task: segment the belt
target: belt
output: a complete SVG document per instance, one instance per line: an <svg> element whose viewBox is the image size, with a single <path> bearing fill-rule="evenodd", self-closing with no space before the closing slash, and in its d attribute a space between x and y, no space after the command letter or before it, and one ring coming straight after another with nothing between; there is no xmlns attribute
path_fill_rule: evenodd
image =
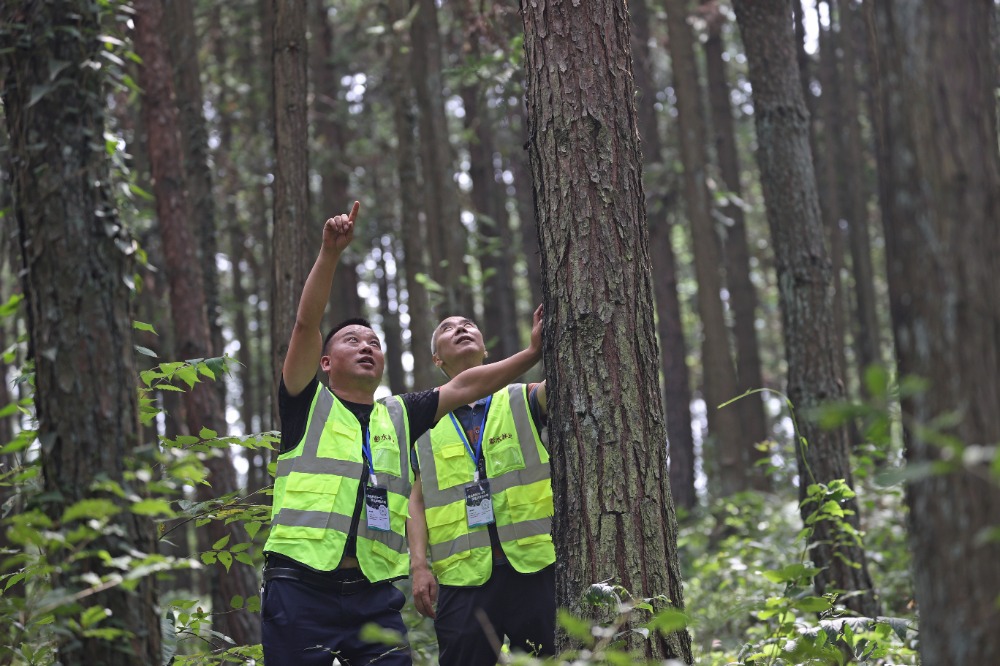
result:
<svg viewBox="0 0 1000 666"><path fill-rule="evenodd" d="M350 595L370 587L371 583L358 572L360 578L348 580L332 580L323 575L292 568L280 567L268 567L263 570L263 580L268 581L279 579L293 580L304 583L313 587L334 592L340 594Z"/></svg>

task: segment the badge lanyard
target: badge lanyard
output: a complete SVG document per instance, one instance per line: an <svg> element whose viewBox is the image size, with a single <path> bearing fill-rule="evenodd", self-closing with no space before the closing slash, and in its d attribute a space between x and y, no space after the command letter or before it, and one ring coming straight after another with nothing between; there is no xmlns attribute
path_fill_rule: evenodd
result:
<svg viewBox="0 0 1000 666"><path fill-rule="evenodd" d="M363 449L362 453L369 469L371 485L378 486L378 481L374 469L372 455L370 445L370 432L368 428L363 428Z"/></svg>
<svg viewBox="0 0 1000 666"><path fill-rule="evenodd" d="M370 446L370 431L365 427L363 434L363 455L368 466L370 483L365 489L365 500L368 529L377 531L386 532L391 531L391 524L389 507L388 492L386 488L379 488L377 477L375 473Z"/></svg>
<svg viewBox="0 0 1000 666"><path fill-rule="evenodd" d="M474 475L474 482L479 482L479 461L482 450L482 444L485 433L485 424L492 398L492 394L487 399L482 420L478 433L475 451L472 447L465 432L453 413L449 414L453 424L473 461L475 470Z"/></svg>

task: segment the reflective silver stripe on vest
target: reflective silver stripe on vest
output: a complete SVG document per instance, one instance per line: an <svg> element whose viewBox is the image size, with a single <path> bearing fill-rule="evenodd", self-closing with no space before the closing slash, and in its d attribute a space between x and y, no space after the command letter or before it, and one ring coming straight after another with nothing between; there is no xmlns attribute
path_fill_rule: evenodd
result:
<svg viewBox="0 0 1000 666"><path fill-rule="evenodd" d="M550 479L550 466L541 462L540 453L536 442L527 400L523 393L524 384L515 384L507 387L511 412L525 465L524 469L511 471L489 480L491 493L495 495L514 487L523 486ZM432 453L420 459L425 508L440 507L465 500L464 484L442 490L438 489L438 477L430 440L431 434L429 430L418 441L419 450ZM473 549L490 547L489 530L478 530L460 536L453 540L429 546L433 561L440 561L453 555ZM497 527L500 542L504 543L531 536L551 533L551 516Z"/></svg>
<svg viewBox="0 0 1000 666"><path fill-rule="evenodd" d="M278 460L276 477L286 476L293 471L310 474L339 476L347 478L360 479L365 469L365 463L317 456L318 450L325 426L334 406L334 395L327 388L320 386L315 401L300 456ZM408 498L410 490L408 451L409 447L408 426L402 402L399 398L393 396L377 401L387 408L395 432L400 454L400 478L387 474L377 475L380 486L395 494ZM336 530L347 534L350 530L351 517L327 512L307 511L282 508L271 523L295 527L311 527ZM380 542L397 552L403 552L405 537L392 532L369 531L365 522L361 520L358 531L359 536Z"/></svg>
<svg viewBox="0 0 1000 666"><path fill-rule="evenodd" d="M400 451L400 463L401 477L394 477L390 475L384 475L378 476L380 486L385 487L391 492L408 498L411 486L409 479L409 445L408 426L404 413L403 406L399 398L392 396L378 401L386 406L395 431ZM366 521L360 520L358 527L358 537L380 542L396 552L403 552L406 543L404 536L391 531L369 530Z"/></svg>
<svg viewBox="0 0 1000 666"><path fill-rule="evenodd" d="M529 401L526 393L522 399L522 384L508 386L509 401L517 435L521 444L521 450L524 457L526 469L541 464L540 455L535 440L530 411L528 405Z"/></svg>
<svg viewBox="0 0 1000 666"><path fill-rule="evenodd" d="M525 464L525 469L511 471L494 478L489 478L491 493L495 495L513 487L531 484L550 478L550 471L547 465L542 464L535 439L531 416L526 396L522 396L524 384L513 384L507 387L510 407ZM438 481L435 458L431 455L420 458L422 487L426 508L445 506L452 503L465 500L464 486L460 485L442 490L438 488ZM419 450L432 452L431 431L427 431L420 438L417 444Z"/></svg>
<svg viewBox="0 0 1000 666"><path fill-rule="evenodd" d="M304 527L320 529L331 529L347 533L350 527L351 517L335 513L319 511L310 511L286 508L282 508L275 521L283 525L293 527Z"/></svg>
<svg viewBox="0 0 1000 666"><path fill-rule="evenodd" d="M380 486L385 487L391 492L409 498L411 485L409 478L409 442L408 427L401 399L395 396L391 396L378 401L386 407L395 431L400 457L399 463L400 477L396 477L387 474L377 475Z"/></svg>
<svg viewBox="0 0 1000 666"><path fill-rule="evenodd" d="M334 397L331 392L320 386L317 390L317 394L313 410L304 439L302 452L299 456L278 460L276 472L276 478L287 476L300 462L309 464L308 472L325 473L339 474L339 469L322 471L312 465L323 465L327 460L331 463L342 462L346 465L355 465L360 469L360 464L346 461L335 461L331 459L321 459L317 457L319 443L326 423L332 410ZM360 479L360 472L342 474Z"/></svg>
<svg viewBox="0 0 1000 666"><path fill-rule="evenodd" d="M550 479L550 470L541 464L527 469L515 470L503 474L499 477L489 479L491 494L496 495L513 487L529 485L544 480ZM425 507L436 506L443 506L456 502L465 501L465 483L442 490L436 490L430 491L426 486L423 490L425 500ZM425 473L422 465L421 474L423 482L429 485L432 481L436 485L436 479L431 479L430 475ZM431 505L430 494L434 497L435 503Z"/></svg>
<svg viewBox="0 0 1000 666"><path fill-rule="evenodd" d="M432 560L438 562L457 554L477 548L490 548L490 539L488 530L484 529L464 535L453 540L429 546ZM527 537L547 534L551 532L552 517L543 518L497 527L500 542L504 543Z"/></svg>

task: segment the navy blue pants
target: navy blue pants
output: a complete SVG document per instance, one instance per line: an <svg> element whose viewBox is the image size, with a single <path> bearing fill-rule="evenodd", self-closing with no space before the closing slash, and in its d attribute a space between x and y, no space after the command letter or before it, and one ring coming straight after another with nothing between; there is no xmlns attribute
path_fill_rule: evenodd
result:
<svg viewBox="0 0 1000 666"><path fill-rule="evenodd" d="M497 641L502 642L505 635L510 639L511 649L541 656L554 656L555 628L555 566L551 565L534 574L520 574L508 564L494 564L491 578L481 587L462 587L440 586L436 611L435 630L439 645L440 666L493 666L498 662ZM491 637L484 628L484 622L490 629Z"/></svg>
<svg viewBox="0 0 1000 666"><path fill-rule="evenodd" d="M345 666L364 666L377 660L378 666L411 666L412 660L408 645L400 647L362 641L358 635L363 625L371 623L399 632L405 640L406 630L400 612L405 600L405 595L390 583L376 584L353 594L341 594L318 588L296 580L274 579L265 582L262 595L262 638L265 666L331 666L335 657Z"/></svg>

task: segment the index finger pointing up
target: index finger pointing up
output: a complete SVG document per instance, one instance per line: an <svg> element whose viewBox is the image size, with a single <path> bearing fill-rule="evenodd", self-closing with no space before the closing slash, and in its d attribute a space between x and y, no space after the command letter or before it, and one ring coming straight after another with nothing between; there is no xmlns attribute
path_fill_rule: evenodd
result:
<svg viewBox="0 0 1000 666"><path fill-rule="evenodd" d="M355 201L349 215L349 219L352 223L354 222L360 206L360 201Z"/></svg>

